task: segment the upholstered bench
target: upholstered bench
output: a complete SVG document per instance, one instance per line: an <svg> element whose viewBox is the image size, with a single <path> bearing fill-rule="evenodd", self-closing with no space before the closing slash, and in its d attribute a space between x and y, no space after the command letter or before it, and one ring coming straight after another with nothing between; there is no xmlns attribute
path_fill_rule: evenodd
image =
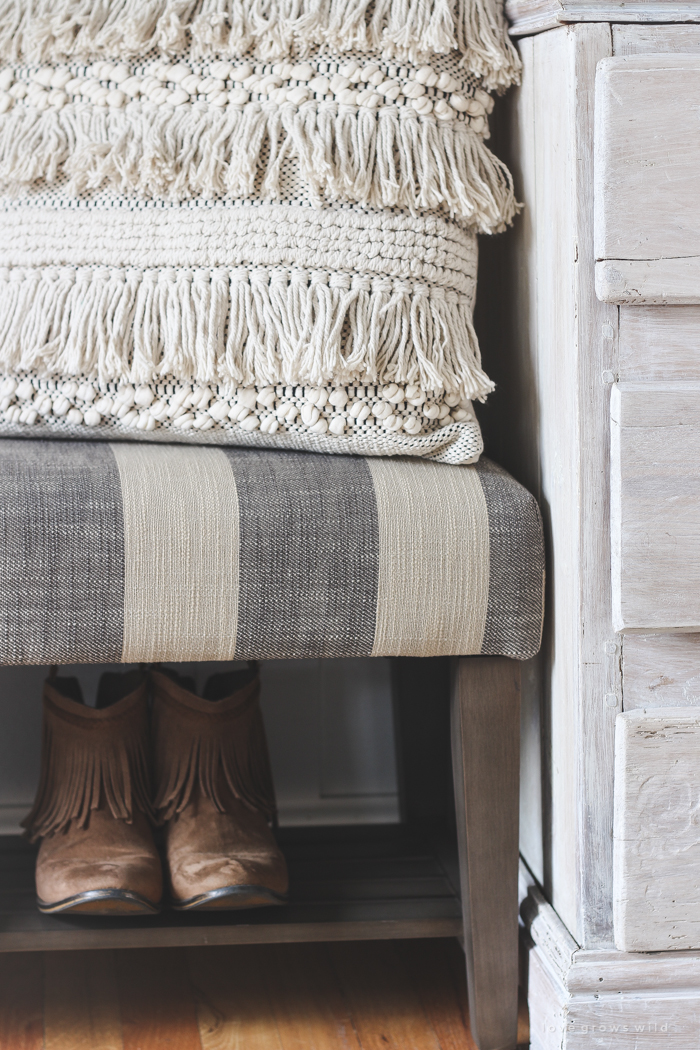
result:
<svg viewBox="0 0 700 1050"><path fill-rule="evenodd" d="M455 657L452 696L452 742L463 920L473 1033L482 1050L515 1046L517 1005L517 919L519 663L538 652L543 602L543 546L539 511L533 498L502 469L485 460L473 466L448 466L418 459L353 457L234 448L5 439L0 448L0 664L180 661L378 656ZM292 924L283 939L313 937ZM431 696L426 694L424 717L429 722ZM376 936L386 936L379 915Z"/></svg>

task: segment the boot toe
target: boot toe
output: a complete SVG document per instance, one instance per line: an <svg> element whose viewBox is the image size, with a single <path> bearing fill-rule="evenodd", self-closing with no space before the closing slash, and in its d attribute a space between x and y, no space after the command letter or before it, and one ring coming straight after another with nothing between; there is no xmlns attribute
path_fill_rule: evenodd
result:
<svg viewBox="0 0 700 1050"><path fill-rule="evenodd" d="M219 813L208 799L200 797L167 825L167 849L170 883L174 907L182 909L196 907L239 908L284 903L288 887L286 863L263 816L238 803L231 803L231 812Z"/></svg>
<svg viewBox="0 0 700 1050"><path fill-rule="evenodd" d="M47 837L42 842L36 863L36 888L39 909L46 913L68 911L100 914L157 913L162 895L162 876L160 861L144 818L131 824L116 820L109 815L92 814L89 828L69 828L66 832Z"/></svg>
<svg viewBox="0 0 700 1050"><path fill-rule="evenodd" d="M191 854L176 865L171 865L170 876L174 902L181 906L196 899L222 900L227 896L231 897L231 904L222 906L239 907L255 905L243 902L247 898L266 897L260 903L281 903L285 899L288 887L285 868L281 869L279 857L247 859L225 855L211 855Z"/></svg>

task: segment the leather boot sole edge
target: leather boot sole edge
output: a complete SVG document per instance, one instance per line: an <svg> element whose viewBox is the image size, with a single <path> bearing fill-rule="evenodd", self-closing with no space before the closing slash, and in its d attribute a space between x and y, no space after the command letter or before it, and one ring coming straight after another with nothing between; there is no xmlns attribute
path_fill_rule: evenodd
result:
<svg viewBox="0 0 700 1050"><path fill-rule="evenodd" d="M66 912L99 916L155 915L161 911L160 904L152 902L134 891L111 889L100 889L82 892L56 902L48 903L37 897L37 907L42 914L50 915Z"/></svg>
<svg viewBox="0 0 700 1050"><path fill-rule="evenodd" d="M266 887L257 885L224 887L194 896L185 900L171 899L170 906L176 911L187 911L197 909L228 910L280 905L287 904L287 897L276 893Z"/></svg>

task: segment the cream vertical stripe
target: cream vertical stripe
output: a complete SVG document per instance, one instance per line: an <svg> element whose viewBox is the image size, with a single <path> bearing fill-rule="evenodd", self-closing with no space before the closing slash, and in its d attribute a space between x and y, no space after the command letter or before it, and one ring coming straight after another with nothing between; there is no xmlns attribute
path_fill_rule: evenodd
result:
<svg viewBox="0 0 700 1050"><path fill-rule="evenodd" d="M476 470L471 467L440 467L425 461L366 458L374 482L379 521L379 574L376 627L373 655L427 656L480 653L485 628L489 589L489 530L487 506Z"/></svg>
<svg viewBox="0 0 700 1050"><path fill-rule="evenodd" d="M169 660L194 661L233 659L236 645L239 581L239 511L235 480L227 458L221 450L189 447L121 444L111 444L120 474L123 498L125 567L123 660L127 662Z"/></svg>

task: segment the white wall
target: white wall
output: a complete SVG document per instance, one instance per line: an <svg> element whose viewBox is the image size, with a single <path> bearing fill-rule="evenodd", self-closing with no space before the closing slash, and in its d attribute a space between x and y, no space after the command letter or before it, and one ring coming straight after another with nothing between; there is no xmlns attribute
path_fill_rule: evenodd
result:
<svg viewBox="0 0 700 1050"><path fill-rule="evenodd" d="M389 662L380 658L351 660L271 661L262 664L262 702L282 824L380 822L398 820L398 809ZM19 821L30 807L38 778L41 718L41 688L48 669L40 667L9 668L0 668L0 833L17 832ZM62 668L61 673L78 675L87 702L92 703L103 664ZM228 666L219 664L190 664L178 668L194 676L200 690L208 674Z"/></svg>

